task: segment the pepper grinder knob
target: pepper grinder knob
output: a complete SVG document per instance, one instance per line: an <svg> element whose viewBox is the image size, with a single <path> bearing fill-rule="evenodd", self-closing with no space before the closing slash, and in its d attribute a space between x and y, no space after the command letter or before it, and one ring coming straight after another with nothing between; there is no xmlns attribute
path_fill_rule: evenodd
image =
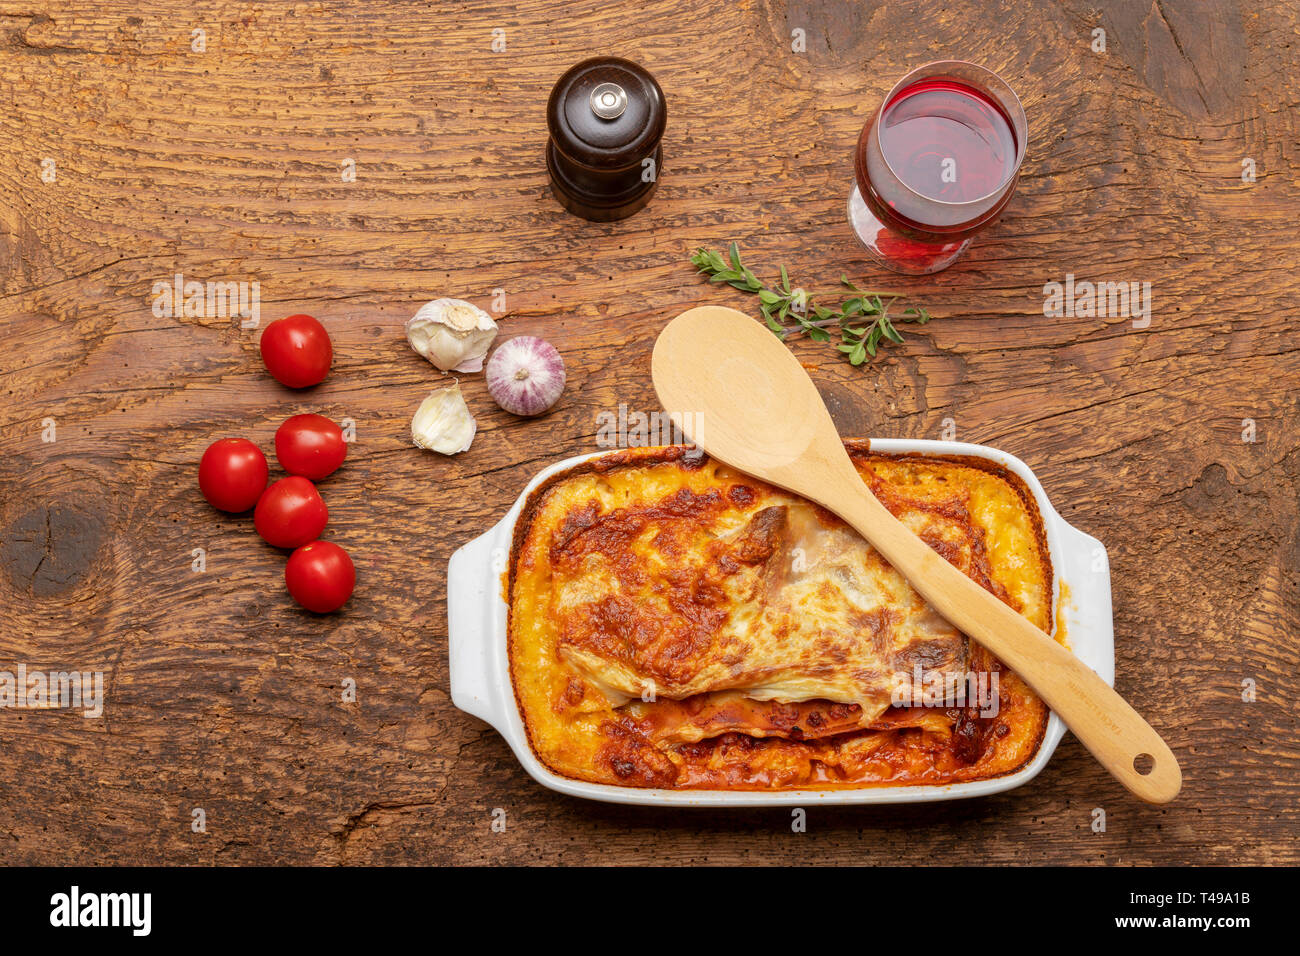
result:
<svg viewBox="0 0 1300 956"><path fill-rule="evenodd" d="M593 88L590 98L591 109L595 114L603 119L615 119L623 113L627 104L627 96L626 91L615 83L609 82L604 82Z"/></svg>
<svg viewBox="0 0 1300 956"><path fill-rule="evenodd" d="M617 57L587 59L568 70L556 83L548 99L547 114L550 137L547 148L547 162L553 194L568 211L592 221L611 221L628 217L643 207L655 192L662 169L661 139L666 125L666 106L662 90L652 75L635 63Z"/></svg>

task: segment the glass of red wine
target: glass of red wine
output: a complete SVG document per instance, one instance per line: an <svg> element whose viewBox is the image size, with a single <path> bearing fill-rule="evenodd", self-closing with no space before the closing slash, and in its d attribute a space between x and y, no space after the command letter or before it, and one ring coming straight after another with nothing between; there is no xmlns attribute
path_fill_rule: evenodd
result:
<svg viewBox="0 0 1300 956"><path fill-rule="evenodd" d="M1007 83L986 68L962 61L938 61L914 69L894 86L860 134L855 159L856 184L849 198L848 218L859 240L882 265L901 273L930 274L948 267L965 251L973 236L996 221L1015 190L1027 143L1027 119L1018 97Z"/></svg>

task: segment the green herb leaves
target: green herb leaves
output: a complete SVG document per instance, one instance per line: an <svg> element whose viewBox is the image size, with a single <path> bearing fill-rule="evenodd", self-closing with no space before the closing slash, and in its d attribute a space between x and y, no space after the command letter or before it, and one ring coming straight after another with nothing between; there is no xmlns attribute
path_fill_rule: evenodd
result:
<svg viewBox="0 0 1300 956"><path fill-rule="evenodd" d="M737 243L731 242L726 259L718 252L700 247L690 258L691 263L714 283L727 283L738 290L759 296L761 314L767 326L783 340L802 334L817 342L832 342L838 332L837 348L855 366L861 366L870 357L874 357L885 342L900 343L904 340L894 323L926 324L932 317L924 308L910 307L892 317L889 309L906 297L901 294L861 290L841 274L841 283L853 294L837 308L824 307L811 300L801 288L792 288L786 268L780 266L780 283L774 288L766 286L741 261Z"/></svg>

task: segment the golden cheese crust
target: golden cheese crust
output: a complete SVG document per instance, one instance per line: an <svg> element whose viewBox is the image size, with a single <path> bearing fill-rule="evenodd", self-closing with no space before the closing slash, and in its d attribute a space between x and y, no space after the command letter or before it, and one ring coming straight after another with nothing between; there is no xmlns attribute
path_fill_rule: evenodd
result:
<svg viewBox="0 0 1300 956"><path fill-rule="evenodd" d="M635 787L753 790L956 783L1012 773L1033 758L1044 733L1048 709L1014 674L932 611L901 576L840 519L804 499L751 478L682 445L611 453L568 470L535 489L517 523L508 577L510 666L515 693L534 752L553 773L585 781ZM1015 475L983 459L876 454L865 441L845 443L863 479L886 507L946 559L1045 631L1053 626L1052 575L1042 524L1032 496Z"/></svg>

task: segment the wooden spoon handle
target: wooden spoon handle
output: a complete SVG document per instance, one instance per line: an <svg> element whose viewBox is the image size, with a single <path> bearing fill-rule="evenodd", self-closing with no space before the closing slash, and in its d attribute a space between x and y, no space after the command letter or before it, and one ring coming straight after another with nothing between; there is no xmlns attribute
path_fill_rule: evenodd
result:
<svg viewBox="0 0 1300 956"><path fill-rule="evenodd" d="M1102 765L1131 792L1150 803L1166 803L1175 798L1181 787L1181 772L1175 756L1157 732L1119 695L1077 657L947 561L897 520L863 485L855 471L833 483L835 501L829 488L822 501L857 529L938 613L1005 663L1039 694ZM1134 765L1142 757L1145 772Z"/></svg>

